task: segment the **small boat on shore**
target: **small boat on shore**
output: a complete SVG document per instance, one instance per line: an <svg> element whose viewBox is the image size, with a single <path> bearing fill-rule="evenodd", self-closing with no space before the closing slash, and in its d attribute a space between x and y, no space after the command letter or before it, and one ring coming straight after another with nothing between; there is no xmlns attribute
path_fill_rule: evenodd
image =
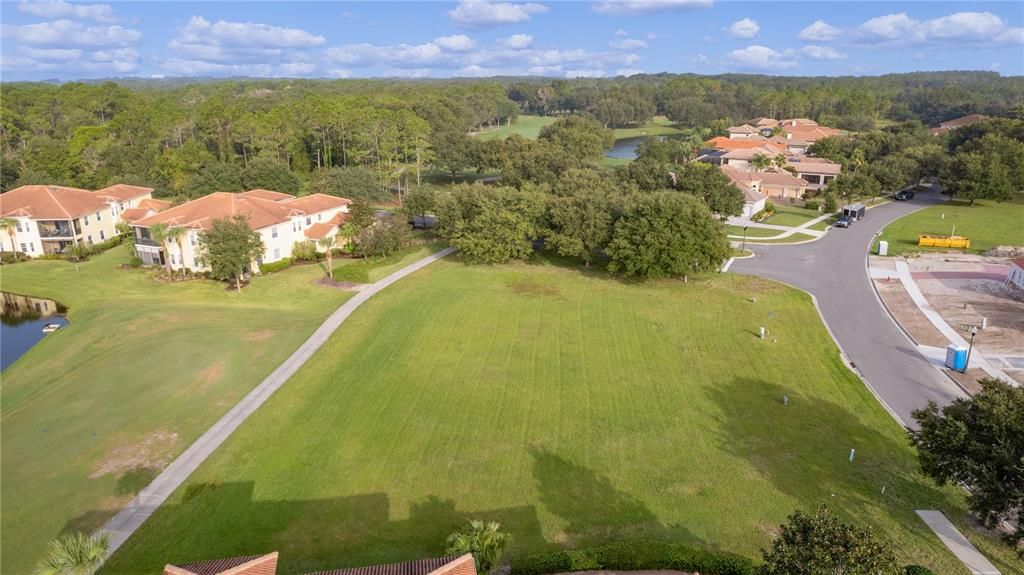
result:
<svg viewBox="0 0 1024 575"><path fill-rule="evenodd" d="M58 323L50 323L45 325L42 329L42 333L51 333L56 331L62 327L62 325Z"/></svg>

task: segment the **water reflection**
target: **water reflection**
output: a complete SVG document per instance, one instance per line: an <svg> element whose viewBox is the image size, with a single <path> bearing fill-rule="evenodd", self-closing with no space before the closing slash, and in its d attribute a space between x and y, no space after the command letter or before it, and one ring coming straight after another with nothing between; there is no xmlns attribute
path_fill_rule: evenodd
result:
<svg viewBox="0 0 1024 575"><path fill-rule="evenodd" d="M2 299L2 307L0 307L0 371L5 369L46 336L42 329L49 324L57 324L63 326L69 324L64 315L67 308L53 300L4 292L0 292Z"/></svg>

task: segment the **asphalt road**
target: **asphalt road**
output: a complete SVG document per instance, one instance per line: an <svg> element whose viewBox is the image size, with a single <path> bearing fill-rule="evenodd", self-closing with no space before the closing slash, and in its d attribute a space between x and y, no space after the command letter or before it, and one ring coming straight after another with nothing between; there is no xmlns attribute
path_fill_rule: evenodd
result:
<svg viewBox="0 0 1024 575"><path fill-rule="evenodd" d="M927 362L917 351L913 343L895 324L876 296L867 271L866 259L871 240L888 223L919 208L943 201L938 192L918 193L914 200L891 203L867 210L865 219L846 229L832 229L819 241L798 245L746 245L757 255L753 258L736 260L730 268L731 272L750 274L780 281L808 291L815 296L828 327L841 348L888 408L906 425L912 421L911 412L932 400L942 405L964 395L961 389Z"/></svg>

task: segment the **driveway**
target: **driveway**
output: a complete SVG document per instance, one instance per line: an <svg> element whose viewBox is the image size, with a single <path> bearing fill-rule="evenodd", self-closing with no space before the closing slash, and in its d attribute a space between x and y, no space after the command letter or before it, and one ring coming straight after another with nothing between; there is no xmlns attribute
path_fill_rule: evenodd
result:
<svg viewBox="0 0 1024 575"><path fill-rule="evenodd" d="M865 219L846 229L833 229L819 241L798 245L747 245L747 249L755 253L754 258L735 260L729 271L754 275L780 281L805 290L814 295L828 327L841 348L889 410L906 425L912 421L911 412L933 399L942 406L964 395L961 389L932 366L916 351L916 347L897 326L877 298L868 275L866 261L869 245L877 233L888 223L912 211L944 201L938 192L918 193L914 200L890 203L868 210Z"/></svg>

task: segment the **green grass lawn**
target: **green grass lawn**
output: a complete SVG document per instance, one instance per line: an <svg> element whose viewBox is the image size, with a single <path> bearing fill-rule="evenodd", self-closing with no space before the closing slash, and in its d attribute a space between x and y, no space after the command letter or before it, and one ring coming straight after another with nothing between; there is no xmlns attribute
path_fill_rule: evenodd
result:
<svg viewBox="0 0 1024 575"><path fill-rule="evenodd" d="M953 201L919 210L889 224L878 239L889 241L889 255L900 255L928 251L964 251L945 248L922 248L917 246L919 234L951 235L955 225L955 234L971 238L970 253L980 253L999 245L1024 246L1024 194L1018 194L1014 202L999 202L980 200L970 207L966 202Z"/></svg>
<svg viewBox="0 0 1024 575"><path fill-rule="evenodd" d="M822 215L815 210L811 210L798 206L785 204L780 201L775 203L775 214L762 222L768 224L795 227L806 223Z"/></svg>
<svg viewBox="0 0 1024 575"><path fill-rule="evenodd" d="M810 226L809 229L820 231L824 231L830 227L834 223L838 220L838 216L834 214L828 218Z"/></svg>
<svg viewBox="0 0 1024 575"><path fill-rule="evenodd" d="M372 283L394 272L401 268L438 251L446 247L447 243L437 240L430 240L423 244L409 247L388 256L365 259L335 259L334 280L339 281L346 281L358 283Z"/></svg>
<svg viewBox="0 0 1024 575"><path fill-rule="evenodd" d="M165 563L281 551L279 573L287 574L443 555L446 535L470 518L496 520L513 535L507 556L630 538L670 540L757 556L790 512L827 503L846 520L873 526L897 547L901 561L924 564L946 575L967 572L914 514L914 509L941 509L962 525L965 511L961 493L954 488L938 489L921 477L904 432L842 363L807 294L769 281L729 274L669 282L634 283L541 262L501 266L472 266L444 259L385 290L358 309L322 350L235 433L106 565L103 574L156 573ZM996 543L972 533L971 537L991 556ZM1000 550L994 560L1009 573L1009 551ZM755 335L759 325L769 326L772 339L760 341ZM854 464L847 461L850 448L858 450Z"/></svg>
<svg viewBox="0 0 1024 575"><path fill-rule="evenodd" d="M815 236L808 234L797 232L785 238L775 239L763 239L755 238L751 239L748 235L747 243L751 243L797 243L809 240L815 239ZM737 238L731 238L734 242Z"/></svg>
<svg viewBox="0 0 1024 575"><path fill-rule="evenodd" d="M517 134L529 139L536 139L539 135L541 128L550 124L557 120L557 117L549 116L541 116L521 115L510 126L503 126L476 133L473 137L483 140L503 139L513 134Z"/></svg>
<svg viewBox="0 0 1024 575"><path fill-rule="evenodd" d="M785 233L783 230L778 230L754 227L748 227L746 231L746 236L748 239L755 238L773 237ZM728 234L742 237L744 234L744 230L742 226L732 225L726 225L727 231Z"/></svg>
<svg viewBox="0 0 1024 575"><path fill-rule="evenodd" d="M644 136L653 136L672 135L681 133L683 132L664 116L656 116L649 122L642 126L627 128L620 128L614 129L615 139L620 139Z"/></svg>
<svg viewBox="0 0 1024 575"><path fill-rule="evenodd" d="M201 280L169 284L156 282L147 271L116 269L130 258L128 246L121 246L76 267L64 261L37 261L2 267L3 290L55 299L68 306L70 325L46 338L3 373L0 394L2 401L2 573L29 573L49 541L63 532L97 529L166 465L282 361L351 293L313 284L324 272L317 266L295 267L267 277L258 277L239 294L225 290L223 283Z"/></svg>

